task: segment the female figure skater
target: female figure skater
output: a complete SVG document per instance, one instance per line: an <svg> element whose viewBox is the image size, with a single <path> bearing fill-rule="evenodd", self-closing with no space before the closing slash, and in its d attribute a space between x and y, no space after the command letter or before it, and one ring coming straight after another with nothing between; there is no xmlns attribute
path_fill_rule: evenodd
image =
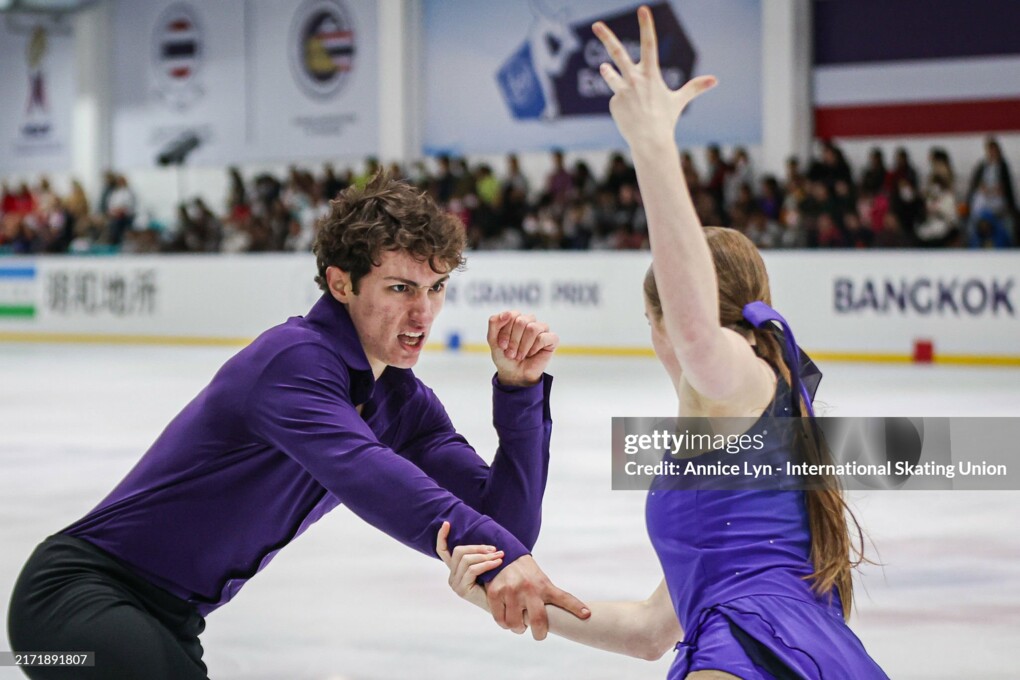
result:
<svg viewBox="0 0 1020 680"><path fill-rule="evenodd" d="M852 601L852 546L841 489L831 480L816 480L812 490L669 490L670 482L659 477L652 486L645 509L648 529L666 578L645 602L592 603L588 621L548 607L550 631L581 643L642 658L656 659L676 644L677 654L669 679L887 678L845 623ZM631 149L648 218L653 264L644 282L646 312L651 324L654 349L677 389L680 414L686 417L746 416L759 419L753 429L772 416L805 416L770 419L765 449L752 455L789 459L795 447L810 461L819 461L808 382L789 327L781 335L770 322L783 320L771 309L768 277L755 246L736 230L702 228L689 195L674 144L674 126L688 102L717 84L713 76L696 77L676 92L668 89L660 74L651 11L640 8L641 60L635 65L616 36L601 22L592 27L619 69L603 63L600 72L614 93L609 110ZM500 564L501 554L489 546L460 546L448 552L445 524L437 539L437 551L451 569L450 584L462 596L484 607L487 600L475 577Z"/></svg>

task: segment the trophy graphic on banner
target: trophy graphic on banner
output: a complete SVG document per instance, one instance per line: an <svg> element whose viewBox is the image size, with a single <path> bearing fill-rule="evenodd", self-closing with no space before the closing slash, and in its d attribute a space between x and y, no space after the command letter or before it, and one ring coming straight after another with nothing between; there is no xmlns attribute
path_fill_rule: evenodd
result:
<svg viewBox="0 0 1020 680"><path fill-rule="evenodd" d="M27 120L22 129L23 136L30 139L37 139L45 137L51 131L51 126L47 102L45 74L43 63L47 52L48 44L46 28L37 25L31 33L26 53L29 89L26 111Z"/></svg>

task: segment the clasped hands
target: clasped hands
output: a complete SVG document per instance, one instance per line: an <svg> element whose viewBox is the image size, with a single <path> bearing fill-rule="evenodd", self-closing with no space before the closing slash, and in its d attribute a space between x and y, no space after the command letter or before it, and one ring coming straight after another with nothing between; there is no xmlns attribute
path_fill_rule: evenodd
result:
<svg viewBox="0 0 1020 680"><path fill-rule="evenodd" d="M497 624L522 635L530 625L535 640L544 640L550 630L545 605L558 606L580 619L587 619L591 613L582 601L553 585L530 555L522 556L507 566L485 587L477 583L477 577L502 565L503 553L492 546L479 545L459 546L452 551L448 549L447 540L451 524L444 522L437 536L437 553L450 570L449 585L459 596L490 612Z"/></svg>

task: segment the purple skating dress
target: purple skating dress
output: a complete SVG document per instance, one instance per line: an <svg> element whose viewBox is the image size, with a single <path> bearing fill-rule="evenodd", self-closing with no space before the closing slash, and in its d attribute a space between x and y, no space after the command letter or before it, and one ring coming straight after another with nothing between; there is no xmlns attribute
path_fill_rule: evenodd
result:
<svg viewBox="0 0 1020 680"><path fill-rule="evenodd" d="M746 680L800 678L833 680L887 678L842 618L842 604L836 591L817 597L804 577L813 572L810 560L810 534L804 491L791 490L677 488L676 480L659 477L653 482L647 498L646 521L650 537L662 565L673 606L685 634L667 678L681 680L690 672L713 669L730 673ZM774 400L748 433L767 431L764 449L747 454L750 462L780 464L791 456L794 419L771 417L789 415L794 405L791 387L779 376ZM732 455L710 451L692 460L705 463L724 457L727 462L739 462Z"/></svg>

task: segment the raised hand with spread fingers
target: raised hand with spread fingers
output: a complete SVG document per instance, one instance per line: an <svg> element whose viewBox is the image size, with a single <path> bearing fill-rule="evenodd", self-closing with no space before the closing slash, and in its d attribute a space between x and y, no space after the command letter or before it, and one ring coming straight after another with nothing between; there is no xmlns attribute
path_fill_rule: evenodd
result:
<svg viewBox="0 0 1020 680"><path fill-rule="evenodd" d="M640 61L635 65L620 39L601 21L593 25L593 31L603 44L616 67L604 62L600 68L601 75L614 94L610 101L610 111L621 133L632 148L643 143L650 143L662 150L662 143L672 145L673 133L677 121L686 106L695 98L713 87L717 82L714 76L707 75L694 78L678 90L671 90L664 81L659 64L657 40L651 11L646 7L641 7L638 12L640 31Z"/></svg>

